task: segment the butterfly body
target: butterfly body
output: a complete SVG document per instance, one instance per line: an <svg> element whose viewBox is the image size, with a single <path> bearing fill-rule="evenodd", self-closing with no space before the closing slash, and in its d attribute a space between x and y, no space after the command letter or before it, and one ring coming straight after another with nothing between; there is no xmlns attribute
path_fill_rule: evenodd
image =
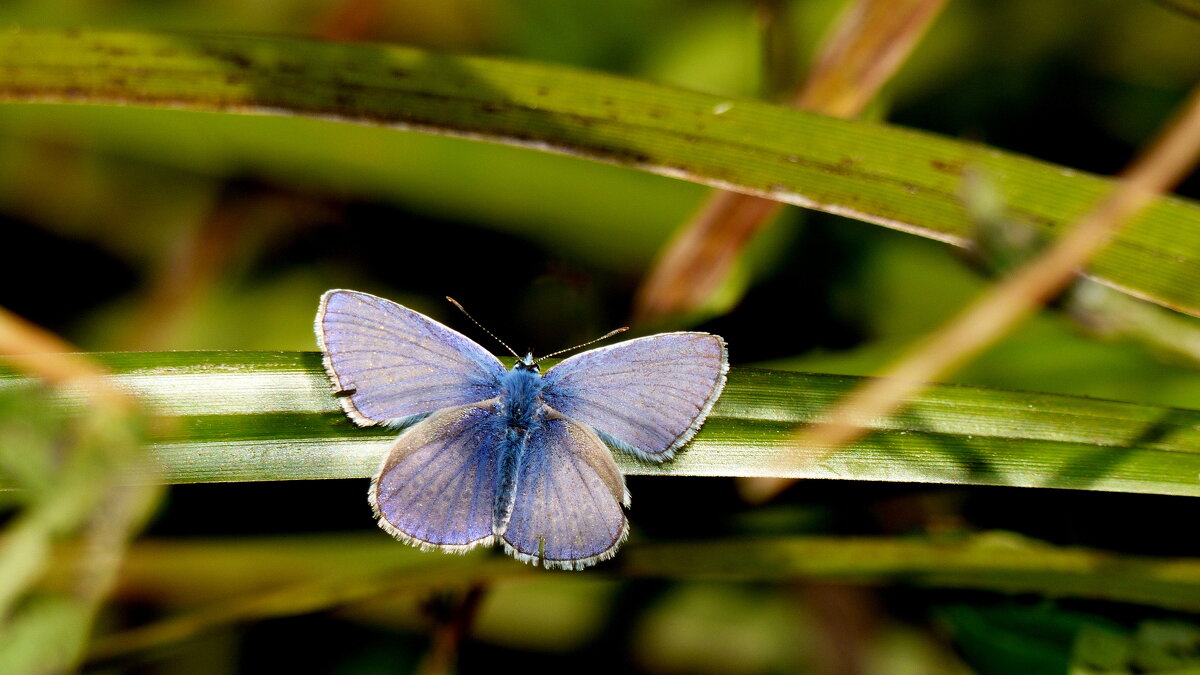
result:
<svg viewBox="0 0 1200 675"><path fill-rule="evenodd" d="M516 483L516 478L528 439L540 432L544 411L540 409L540 394L544 384L537 366L528 355L518 362L504 376L500 382L500 396L497 404L496 429L493 433L500 441L493 523L493 535L502 535L510 516Z"/></svg>
<svg viewBox="0 0 1200 675"><path fill-rule="evenodd" d="M532 362L531 356L526 356L515 364L504 376L500 383L501 401L506 421L510 428L525 430L535 422L539 413L540 396L545 383L540 374L537 364Z"/></svg>
<svg viewBox="0 0 1200 675"><path fill-rule="evenodd" d="M360 425L389 424L406 427L373 479L369 497L381 527L399 539L424 549L463 552L477 546L499 543L519 560L548 567L579 569L612 556L627 534L628 493L609 447L657 462L668 459L695 434L723 387L727 365L723 340L705 333L671 333L641 338L577 354L542 375L530 354L510 369L470 339L410 309L365 293L335 289L323 295L315 326L327 369L348 415Z"/></svg>

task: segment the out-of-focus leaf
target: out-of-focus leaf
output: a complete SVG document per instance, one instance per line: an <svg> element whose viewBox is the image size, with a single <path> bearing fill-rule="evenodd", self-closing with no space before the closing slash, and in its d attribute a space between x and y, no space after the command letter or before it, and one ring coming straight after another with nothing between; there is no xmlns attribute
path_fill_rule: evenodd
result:
<svg viewBox="0 0 1200 675"><path fill-rule="evenodd" d="M18 614L6 623L0 634L0 672L20 674L68 672L79 660L90 628L90 614L73 599L59 595L30 598Z"/></svg>
<svg viewBox="0 0 1200 675"><path fill-rule="evenodd" d="M1144 620L1131 630L1108 619L1078 611L1070 611L1048 604L1033 607L1002 603L994 606L957 604L940 608L935 613L953 636L959 648L977 672L1002 674L1016 672L1035 674L1068 672L1077 675L1113 675L1141 673L1193 673L1200 667L1200 627L1177 620Z"/></svg>
<svg viewBox="0 0 1200 675"><path fill-rule="evenodd" d="M1046 394L946 385L930 387L905 413L888 420L864 420L875 432L850 448L816 460L798 455L789 445L794 426L815 420L827 406L859 382L860 378L735 368L721 399L697 438L674 461L655 466L622 456L617 459L626 473L686 476L761 476L996 485L1200 495L1200 411ZM241 481L360 477L372 475L397 433L393 430L355 427L338 408L316 353L220 352L146 352L96 355L117 373L117 380L158 413L182 417L172 432L158 434L151 449L164 481L172 482ZM21 377L2 376L0 390L29 386Z"/></svg>
<svg viewBox="0 0 1200 675"><path fill-rule="evenodd" d="M1017 217L1051 233L1078 216L1107 190L1107 181L1029 159L898 128L836 120L757 102L730 99L550 66L436 55L411 49L324 44L299 41L109 33L11 32L0 37L0 65L5 72L0 101L130 104L231 112L317 116L502 142L607 161L832 212L958 244L970 236L959 189L966 168L977 165L993 177ZM1122 290L1192 314L1200 311L1200 207L1184 200L1161 199L1120 234L1088 269L1092 276Z"/></svg>
<svg viewBox="0 0 1200 675"><path fill-rule="evenodd" d="M1056 547L1000 531L947 540L879 537L765 537L683 542L641 542L635 537L613 561L598 568L595 575L568 575L573 580L635 578L774 582L803 580L872 585L902 583L920 587L965 589L1137 603L1189 611L1200 609L1200 560L1142 558L1079 548ZM155 597L169 606L205 608L186 622L190 631L220 623L316 611L349 604L369 603L362 616L388 617L387 603L411 604L402 595L464 586L484 580L497 584L534 582L557 576L483 550L462 557L420 552L378 535L322 535L242 541L228 540L146 541L132 546L119 588L139 597ZM1153 633L1141 641L1160 652L1174 644L1184 644L1195 635L1177 630ZM70 584L68 561L72 551L66 548L50 578L51 587Z"/></svg>
<svg viewBox="0 0 1200 675"><path fill-rule="evenodd" d="M1169 7L1195 19L1200 19L1200 0L1158 0L1160 4Z"/></svg>
<svg viewBox="0 0 1200 675"><path fill-rule="evenodd" d="M997 675L1017 672L1032 675L1049 675L1068 672L1074 643L1079 633L1089 626L1096 626L1085 616L1058 611L1052 607L1027 608L1019 606L978 607L966 604L956 604L940 608L936 614L969 664L982 675Z"/></svg>
<svg viewBox="0 0 1200 675"><path fill-rule="evenodd" d="M1179 621L1163 620L1147 620L1140 624L1133 638L1132 662L1139 672L1186 672L1186 670L1200 670L1200 626Z"/></svg>
<svg viewBox="0 0 1200 675"><path fill-rule="evenodd" d="M129 487L123 480L138 464L144 421L120 407L95 403L72 412L54 404L49 393L36 384L22 389L0 389L0 481L5 487L21 489L20 498L10 501L20 507L0 531L0 673L53 673L70 671L82 656L98 606L108 592L126 542L148 515L159 489L148 486ZM64 541L84 542L70 563L71 583L60 592L47 594L36 588L50 563L53 546Z"/></svg>
<svg viewBox="0 0 1200 675"><path fill-rule="evenodd" d="M648 543L627 547L618 558L623 574L672 577L672 564L685 578L759 580L783 580L796 577L843 581L850 583L878 583L900 580L921 586L972 589L1133 602L1192 611L1200 605L1200 560L1139 558L1080 548L1056 547L1005 532L993 532L957 539L900 539L857 537L794 537L718 541Z"/></svg>

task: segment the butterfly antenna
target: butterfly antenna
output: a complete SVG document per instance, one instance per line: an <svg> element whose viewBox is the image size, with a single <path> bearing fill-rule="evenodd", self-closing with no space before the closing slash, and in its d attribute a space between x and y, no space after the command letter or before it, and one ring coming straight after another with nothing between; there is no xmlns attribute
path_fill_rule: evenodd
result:
<svg viewBox="0 0 1200 675"><path fill-rule="evenodd" d="M471 316L457 301L446 295L446 299L460 310L469 319L478 327L503 346L515 357L521 358L512 348Z"/></svg>
<svg viewBox="0 0 1200 675"><path fill-rule="evenodd" d="M588 346L629 330L628 325L614 330L602 336L585 343L570 348L557 351L538 358L534 363L568 352Z"/></svg>

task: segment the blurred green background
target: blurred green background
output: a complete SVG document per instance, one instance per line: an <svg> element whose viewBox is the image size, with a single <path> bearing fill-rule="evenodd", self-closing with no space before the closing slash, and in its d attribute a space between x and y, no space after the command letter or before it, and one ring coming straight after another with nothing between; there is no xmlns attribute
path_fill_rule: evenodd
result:
<svg viewBox="0 0 1200 675"><path fill-rule="evenodd" d="M0 304L90 350L314 350L311 321L321 291L342 286L388 297L473 334L442 297L450 294L516 349L547 353L624 325L635 287L661 246L709 194L701 186L605 165L496 145L314 120L88 106L0 105L0 222L10 263L0 268ZM821 584L752 584L613 579L600 574L539 576L490 586L459 660L463 673L495 668L741 673L1067 672L1083 644L1173 646L1177 666L1200 664L1200 633L1191 617L1131 605L893 587L872 590ZM1150 0L954 0L873 107L871 116L1102 174L1119 172L1200 77L1200 21ZM831 1L611 0L607 2L351 0L8 0L0 5L0 28L97 28L303 36L404 43L440 50L567 64L739 97L764 95L759 16L766 5L785 8L800 73L843 3ZM693 327L725 336L734 365L868 375L944 320L991 281L948 246L834 216L790 209L754 241L729 286L729 309ZM742 504L730 479L631 478L634 537L665 541L779 533L851 535L1010 530L1045 541L1151 555L1197 556L1195 500L1141 495L809 481L764 508ZM101 664L94 672L229 673L276 671L356 673L407 672L422 663L442 599L392 594L371 603L220 628L142 660ZM1200 408L1200 379L1193 363L1136 340L1107 338L1067 311L1046 310L953 377L958 382ZM234 540L319 533L375 533L362 481L174 486L151 521L147 537ZM101 622L110 631L166 615L182 601L154 588L122 596ZM1200 199L1200 179L1193 175L1178 193ZM220 598L218 587L192 602Z"/></svg>

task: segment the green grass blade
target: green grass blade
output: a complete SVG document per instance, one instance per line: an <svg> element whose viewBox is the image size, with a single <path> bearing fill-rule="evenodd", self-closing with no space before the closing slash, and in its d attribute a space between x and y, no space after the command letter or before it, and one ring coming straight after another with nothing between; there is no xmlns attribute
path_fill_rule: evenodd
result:
<svg viewBox="0 0 1200 675"><path fill-rule="evenodd" d="M797 580L869 585L900 584L917 587L967 589L1125 602L1186 611L1200 610L1200 559L1130 556L1077 547L1059 547L999 531L954 538L787 536L660 542L631 541L614 561L587 575L553 575L484 550L461 557L422 552L393 542L381 533L289 537L248 540L149 540L134 546L125 566L124 587L136 595L186 598L186 604L199 607L130 631L111 635L94 645L93 657L112 657L161 646L232 624L341 608L342 614L370 621L372 616L396 617L417 612L412 597L487 582L494 612L485 631L507 633L532 606L550 622L567 621L579 612L603 611L606 586L625 578L656 578L691 581L789 582ZM71 572L64 554L50 576L52 586L69 585Z"/></svg>
<svg viewBox="0 0 1200 675"><path fill-rule="evenodd" d="M649 542L629 547L618 560L624 573L633 576L737 580L774 581L801 578L868 584L905 583L923 587L959 588L1134 602L1190 611L1200 608L1200 559L1129 556L1079 547L1055 546L998 530L959 538L920 538L805 536L687 542Z"/></svg>
<svg viewBox="0 0 1200 675"><path fill-rule="evenodd" d="M1200 411L1056 395L943 385L931 387L905 412L890 420L868 422L876 431L852 447L815 461L796 456L787 443L796 424L813 420L825 407L856 385L860 378L735 368L725 392L702 431L682 454L664 465L652 465L622 456L617 459L627 473L684 476L759 476L1047 487L1200 496ZM373 474L397 432L385 429L356 427L345 417L332 395L318 353L216 352L104 353L96 356L116 371L120 384L140 396L155 412L179 417L179 424L155 438L153 453L167 482L253 481L365 477ZM0 375L0 388L31 386L25 379Z"/></svg>
<svg viewBox="0 0 1200 675"><path fill-rule="evenodd" d="M647 577L702 580L779 581L802 579L865 584L904 583L922 587L960 588L1135 602L1190 611L1200 610L1200 559L1132 556L1079 547L1055 546L1007 532L995 531L952 538L787 536L658 542L631 540L614 560L600 569L616 577ZM242 598L326 579L344 589L350 579L384 579L386 584L407 584L410 577L435 589L488 578L537 575L538 570L482 550L463 557L421 552L396 543L380 533L371 534L319 535L248 540L150 540L132 547L124 583L142 593L150 590L170 594L173 588L193 589L197 603L205 596ZM56 570L55 579L69 578L67 569ZM378 586L368 597L381 596Z"/></svg>
<svg viewBox="0 0 1200 675"><path fill-rule="evenodd" d="M555 66L437 55L405 48L250 38L111 33L11 31L0 37L0 101L116 104L258 114L288 114L343 120L493 141L590 158L824 210L958 244L967 241L970 225L959 195L964 172L973 167L991 176L1015 216L1053 236L1104 193L1110 182L1064 168L962 142L883 125L837 120L758 102L731 99ZM1200 315L1200 205L1185 200L1161 199L1133 223L1088 267L1091 276L1117 288L1188 313Z"/></svg>

